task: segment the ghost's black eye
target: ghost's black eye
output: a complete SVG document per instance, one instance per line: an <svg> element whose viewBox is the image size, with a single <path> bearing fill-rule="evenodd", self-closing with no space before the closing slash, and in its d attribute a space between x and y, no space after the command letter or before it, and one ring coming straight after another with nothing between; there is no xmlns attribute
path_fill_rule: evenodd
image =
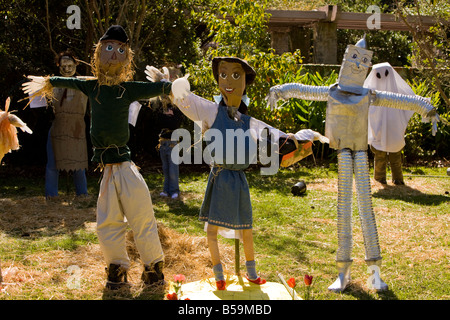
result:
<svg viewBox="0 0 450 320"><path fill-rule="evenodd" d="M379 72L376 73L377 78L381 79L381 76Z"/></svg>
<svg viewBox="0 0 450 320"><path fill-rule="evenodd" d="M386 78L389 74L389 71L387 69L385 72L385 73Z"/></svg>

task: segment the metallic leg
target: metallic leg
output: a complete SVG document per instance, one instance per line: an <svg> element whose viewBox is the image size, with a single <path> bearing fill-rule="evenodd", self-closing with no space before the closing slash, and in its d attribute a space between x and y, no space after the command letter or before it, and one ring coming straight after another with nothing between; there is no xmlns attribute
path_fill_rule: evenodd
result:
<svg viewBox="0 0 450 320"><path fill-rule="evenodd" d="M381 259L377 260L366 260L369 272L373 272L372 273L368 280L368 284L369 288L374 289L378 292L384 291L388 289L388 285L382 280L380 275Z"/></svg>
<svg viewBox="0 0 450 320"><path fill-rule="evenodd" d="M350 269L350 267L352 263L352 261L337 261L336 264L338 271L338 277L333 284L328 287L329 290L335 292L339 293L345 290L345 289L351 280Z"/></svg>
<svg viewBox="0 0 450 320"><path fill-rule="evenodd" d="M366 260L377 260L381 259L378 235L376 223L372 205L370 179L368 165L367 153L364 151L356 151L354 163L355 179L357 195L359 213L363 235L366 254Z"/></svg>
<svg viewBox="0 0 450 320"><path fill-rule="evenodd" d="M339 151L338 156L338 193L337 216L338 247L336 261L351 261L352 239L352 205L353 183L353 161L350 149L344 149Z"/></svg>
<svg viewBox="0 0 450 320"><path fill-rule="evenodd" d="M338 271L338 278L328 289L335 292L342 292L346 287L350 280L350 266L352 262L351 256L352 244L352 212L353 176L353 161L351 151L348 149L343 149L338 152L338 194L337 217L338 248L337 253L336 260Z"/></svg>
<svg viewBox="0 0 450 320"><path fill-rule="evenodd" d="M388 286L380 277L381 256L379 242L378 234L375 217L372 204L369 172L367 154L365 151L357 151L355 154L354 169L358 203L359 213L363 235L366 254L366 262L371 273L368 283L370 287L378 291L382 291L387 290Z"/></svg>

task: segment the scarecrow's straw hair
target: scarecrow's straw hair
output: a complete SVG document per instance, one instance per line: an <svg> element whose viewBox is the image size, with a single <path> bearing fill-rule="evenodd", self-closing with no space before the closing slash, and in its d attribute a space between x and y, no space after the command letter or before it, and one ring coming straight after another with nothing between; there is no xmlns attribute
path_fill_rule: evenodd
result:
<svg viewBox="0 0 450 320"><path fill-rule="evenodd" d="M123 82L132 80L135 72L133 62L134 52L127 43L126 47L126 52L127 58L124 64L123 68L119 74L110 75L101 70L100 65L100 56L103 45L102 41L100 41L95 45L95 49L93 57L91 60L92 72L93 74L98 80L99 85L109 85L107 86L117 85Z"/></svg>

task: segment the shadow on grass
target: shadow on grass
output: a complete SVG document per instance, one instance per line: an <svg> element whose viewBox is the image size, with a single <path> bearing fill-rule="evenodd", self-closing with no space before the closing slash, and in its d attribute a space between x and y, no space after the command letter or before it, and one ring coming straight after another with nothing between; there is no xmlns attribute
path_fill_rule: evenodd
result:
<svg viewBox="0 0 450 320"><path fill-rule="evenodd" d="M291 236L287 236L277 233L260 232L253 237L260 243L264 243L264 247L265 249L264 254L271 255L279 255L282 251L284 256L288 256L299 262L305 263L309 263L306 253L317 250L322 250L323 254L334 254L335 249L318 241L314 241L302 240L303 234L306 230L306 228L300 228ZM255 248L259 247L256 243Z"/></svg>
<svg viewBox="0 0 450 320"><path fill-rule="evenodd" d="M96 222L95 208L96 202L95 196L77 200L72 200L63 196L47 202L43 197L15 196L1 199L0 219L2 226L2 231L14 237L26 239L36 239L42 237L64 234L71 234L86 227L85 223Z"/></svg>
<svg viewBox="0 0 450 320"><path fill-rule="evenodd" d="M442 203L449 202L450 198L448 195L440 195L430 194L424 193L416 189L410 187L406 185L396 186L385 185L383 189L380 189L372 194L373 197L388 200L400 200L420 205L424 205L431 206L438 205Z"/></svg>
<svg viewBox="0 0 450 320"><path fill-rule="evenodd" d="M160 284L153 285L147 286L142 284L140 285L133 285L125 286L119 289L115 290L111 290L105 287L103 291L102 300L163 300L165 292L165 284Z"/></svg>
<svg viewBox="0 0 450 320"><path fill-rule="evenodd" d="M167 211L169 213L179 217L194 217L198 216L200 209L201 204L193 204L191 200L184 198L189 198L190 194L184 191L181 196L177 199L173 199L169 197L156 196L152 196L152 200L155 213L157 217L161 217L167 214L161 209L164 204L169 208Z"/></svg>
<svg viewBox="0 0 450 320"><path fill-rule="evenodd" d="M371 292L360 286L359 284L355 283L350 283L349 287L344 290L343 294L346 295L350 295L354 297L359 300L376 300ZM398 298L392 290L388 289L388 290L380 292L376 292L376 295L382 300L398 300Z"/></svg>

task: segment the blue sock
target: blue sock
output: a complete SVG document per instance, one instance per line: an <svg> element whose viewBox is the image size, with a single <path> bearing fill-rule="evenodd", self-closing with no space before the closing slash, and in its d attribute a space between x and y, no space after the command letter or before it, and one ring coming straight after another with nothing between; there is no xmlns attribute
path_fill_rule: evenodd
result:
<svg viewBox="0 0 450 320"><path fill-rule="evenodd" d="M256 272L256 264L254 260L250 261L246 261L246 266L248 277L248 278L252 280L256 280L258 277L257 273Z"/></svg>
<svg viewBox="0 0 450 320"><path fill-rule="evenodd" d="M214 266L213 267L213 271L215 276L215 280L217 281L224 280L224 276L223 272L222 263L221 265L220 263Z"/></svg>

